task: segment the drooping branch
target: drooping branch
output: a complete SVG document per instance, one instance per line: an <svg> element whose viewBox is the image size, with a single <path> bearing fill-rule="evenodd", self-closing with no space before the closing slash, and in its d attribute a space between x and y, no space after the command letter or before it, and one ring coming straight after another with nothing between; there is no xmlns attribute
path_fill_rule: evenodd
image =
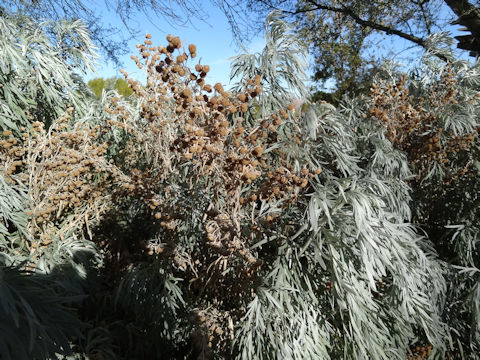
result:
<svg viewBox="0 0 480 360"><path fill-rule="evenodd" d="M302 9L291 12L292 14L296 14L318 10L325 10L343 14L348 16L353 19L357 23L365 27L369 27L376 30L384 32L389 35L396 35L412 42L423 47L427 47L426 46L425 40L421 38L386 25L377 23L373 21L364 19L362 18L349 7L337 7L318 3L312 0L308 0L309 3L314 6L314 8Z"/></svg>
<svg viewBox="0 0 480 360"><path fill-rule="evenodd" d="M317 10L323 10L343 14L351 18L359 25L383 32L389 35L395 35L414 43L428 50L428 46L426 40L422 38L405 32L390 26L378 23L370 20L364 19L349 7L339 7L323 4L313 0L308 0L308 2L313 7L300 9L293 11L283 11L292 15L309 12ZM443 55L437 54L436 56L445 61L447 60Z"/></svg>

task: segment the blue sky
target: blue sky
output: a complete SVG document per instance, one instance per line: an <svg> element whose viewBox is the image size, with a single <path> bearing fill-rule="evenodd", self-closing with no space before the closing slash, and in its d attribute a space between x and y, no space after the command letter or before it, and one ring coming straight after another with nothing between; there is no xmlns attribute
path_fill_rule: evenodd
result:
<svg viewBox="0 0 480 360"><path fill-rule="evenodd" d="M154 45L166 45L166 34L178 35L186 45L193 43L197 46L197 57L195 61L200 59L202 64L210 64L211 70L207 78L208 83L220 82L228 87L230 71L230 58L242 52L235 43L227 19L221 10L209 1L201 1L200 3L204 11L209 16L204 21L192 18L185 26L175 26L161 18L156 19L152 14L151 20L145 19L145 15L139 13L133 16L132 26L138 31L138 35L128 43L128 53L121 58L123 64L122 68L126 70L129 74L140 81L144 80L143 70L139 70L129 56L138 53L135 45L143 42L145 34L150 33ZM418 47L411 49L411 43L396 36L390 36L383 40L375 47L379 53L385 54L391 49L396 55L396 60L407 65L411 64L412 54L416 57L421 56L423 51ZM118 16L113 10L106 7L103 1L93 2L96 11L100 14L105 24L115 26L128 35L127 31ZM96 73L90 73L86 76L86 80L98 77L111 77L120 76L119 69L112 64L100 59L98 64ZM245 45L249 52L261 51L265 43L261 34ZM441 14L447 18L451 16L450 9L444 8L445 14ZM447 30L454 32L458 35L457 27L451 27Z"/></svg>
<svg viewBox="0 0 480 360"><path fill-rule="evenodd" d="M167 34L179 36L186 45L192 43L197 46L197 57L195 61L200 59L202 64L208 64L211 68L207 78L210 83L220 82L228 86L230 71L230 63L228 59L242 52L234 42L228 22L221 10L214 6L208 1L203 1L201 5L209 17L205 21L194 19L185 26L175 26L160 18L155 24L148 20L136 20L144 18L144 14L138 14L133 25L138 30L138 34L133 40L129 41L127 54L121 58L123 64L122 68L135 78L140 80L144 78L142 71L137 68L134 62L130 58L131 54L139 55L135 45L143 42L145 34L150 33L154 45L167 45L166 38ZM96 73L90 73L86 76L87 80L97 77L109 77L120 76L119 71L111 62L107 64L103 59L99 59ZM99 1L98 10L104 22L120 28L127 35L127 31L113 9L108 9ZM257 36L246 46L250 52L262 51L264 43L263 36Z"/></svg>

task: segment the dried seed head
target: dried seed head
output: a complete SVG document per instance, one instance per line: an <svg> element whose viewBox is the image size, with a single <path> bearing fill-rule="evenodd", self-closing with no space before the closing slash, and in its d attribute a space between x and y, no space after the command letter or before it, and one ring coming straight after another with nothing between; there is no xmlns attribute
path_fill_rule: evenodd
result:
<svg viewBox="0 0 480 360"><path fill-rule="evenodd" d="M174 47L176 48L180 48L181 46L181 41L179 37L174 37L171 42Z"/></svg>
<svg viewBox="0 0 480 360"><path fill-rule="evenodd" d="M191 97L192 93L190 89L189 88L185 88L182 92L182 96L186 98Z"/></svg>
<svg viewBox="0 0 480 360"><path fill-rule="evenodd" d="M190 53L191 54L195 54L196 52L196 46L193 44L189 44L188 49Z"/></svg>
<svg viewBox="0 0 480 360"><path fill-rule="evenodd" d="M246 95L244 94L240 94L237 96L238 100L240 100L242 102L246 102L248 99Z"/></svg>
<svg viewBox="0 0 480 360"><path fill-rule="evenodd" d="M262 155L264 150L263 147L259 146L255 148L254 149L252 152L253 155L258 157Z"/></svg>

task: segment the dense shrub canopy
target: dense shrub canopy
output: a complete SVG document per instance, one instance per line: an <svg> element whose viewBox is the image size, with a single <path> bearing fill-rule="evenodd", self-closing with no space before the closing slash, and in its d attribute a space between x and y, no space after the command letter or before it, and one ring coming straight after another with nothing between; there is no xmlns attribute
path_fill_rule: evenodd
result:
<svg viewBox="0 0 480 360"><path fill-rule="evenodd" d="M165 45L156 45L148 34L133 61L148 75L145 85L121 71L133 93L128 99L113 90L103 91L99 99L88 95L85 85L74 71L82 71L94 54L81 23L53 23L61 39L49 37L30 19L13 15L2 19L15 36L0 35L6 49L0 62L0 99L2 106L0 121L0 353L7 359L55 358L126 359L158 358L331 359L479 358L480 317L478 242L478 67L454 60L444 47L443 51L452 61L446 66L427 53L421 67L406 75L387 64L378 75L368 97L344 99L338 108L326 103L310 103L303 79L305 50L276 12L266 18L267 46L261 54L236 57L232 72L242 80L231 91L218 84L208 84L209 66L196 61L197 47L169 34ZM293 104L294 97L306 103L302 110Z"/></svg>

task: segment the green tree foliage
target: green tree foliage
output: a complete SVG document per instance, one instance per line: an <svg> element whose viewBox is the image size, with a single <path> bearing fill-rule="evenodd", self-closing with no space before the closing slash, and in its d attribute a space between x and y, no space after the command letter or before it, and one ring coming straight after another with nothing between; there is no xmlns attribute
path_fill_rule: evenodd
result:
<svg viewBox="0 0 480 360"><path fill-rule="evenodd" d="M114 90L105 90L99 99L80 99L75 83L53 94L54 104L65 104L52 118L22 118L22 107L3 107L0 119L12 112L25 128L16 133L7 126L0 134L0 349L4 358L133 359L168 358L233 359L348 359L479 358L479 342L478 198L478 150L479 68L455 60L439 35L426 39L432 44L420 67L407 75L387 64L372 81L372 91L364 97L344 98L338 108L326 103L308 103L303 77L306 67L302 57L306 50L277 12L266 18L267 46L260 54L244 54L235 58L232 72L242 80L231 90L208 84L209 65L191 61L197 54L196 46L169 35L166 43L147 53L154 40L148 34L135 61L148 75L144 85L122 72L133 93L127 100ZM26 47L14 46L18 40L0 33L2 43L10 43L10 56L18 59ZM292 94L308 104L304 113L294 109ZM39 27L25 28L24 38L40 36ZM29 79L30 64L20 63L18 73ZM450 59L447 67L437 55ZM64 68L52 60L45 65ZM32 108L42 105L26 100Z"/></svg>
<svg viewBox="0 0 480 360"><path fill-rule="evenodd" d="M394 41L402 40L407 44L393 50L398 52L410 46L415 46L427 49L430 43L426 38L436 32L443 31L456 17L464 16L463 24L474 34L478 34L476 22L478 16L475 7L479 5L477 1L452 0L372 1L348 0L350 1L322 0L276 1L278 0L238 2L234 0L223 0L223 8L230 21L233 31L239 39L248 39L253 28L258 30L260 19L272 10L281 11L287 16L302 38L309 41L311 54L314 58L313 67L313 78L322 88L327 80L335 82L334 97L337 102L347 91L351 94L368 91L371 81L382 56L392 57L387 50L378 47L379 40L389 37Z"/></svg>
<svg viewBox="0 0 480 360"><path fill-rule="evenodd" d="M116 90L120 95L125 97L130 96L134 91L130 88L125 80L121 78L110 78L106 79L100 78L95 78L89 81L88 80L88 85L92 90L97 98L100 98L104 89L107 90Z"/></svg>

